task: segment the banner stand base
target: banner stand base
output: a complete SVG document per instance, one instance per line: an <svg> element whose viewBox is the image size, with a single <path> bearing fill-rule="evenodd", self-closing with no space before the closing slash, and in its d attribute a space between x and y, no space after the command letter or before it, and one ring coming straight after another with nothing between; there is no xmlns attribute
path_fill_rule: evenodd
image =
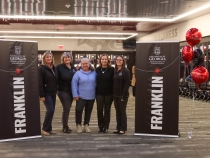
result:
<svg viewBox="0 0 210 158"><path fill-rule="evenodd" d="M166 137L177 138L181 135L178 133L178 135L169 135L155 134L148 134L144 133L146 134L140 133L134 133L134 135L145 136L151 136L162 137Z"/></svg>
<svg viewBox="0 0 210 158"><path fill-rule="evenodd" d="M0 142L5 142L9 141L22 140L26 139L39 138L43 136L39 135L37 136L23 137L18 138L6 139L0 140Z"/></svg>

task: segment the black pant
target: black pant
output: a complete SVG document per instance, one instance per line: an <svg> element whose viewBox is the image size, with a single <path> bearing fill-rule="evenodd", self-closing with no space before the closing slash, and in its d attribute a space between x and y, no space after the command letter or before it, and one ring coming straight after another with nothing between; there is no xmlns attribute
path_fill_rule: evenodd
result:
<svg viewBox="0 0 210 158"><path fill-rule="evenodd" d="M91 115L95 99L93 100L86 100L79 98L78 102L77 100L76 103L76 111L75 109L76 113L75 111L76 117L76 124L79 125L77 124L81 125L82 123L82 115L84 107L85 107L84 125L88 124L89 125Z"/></svg>
<svg viewBox="0 0 210 158"><path fill-rule="evenodd" d="M126 110L128 99L129 98L124 99L124 102L123 100L122 102L120 97L114 97L114 104L116 111L116 121L117 123L116 130L127 131L127 117Z"/></svg>
<svg viewBox="0 0 210 158"><path fill-rule="evenodd" d="M63 127L67 127L68 126L68 122L70 110L72 103L73 99L71 94L67 92L62 91L57 93L63 107L62 120Z"/></svg>
<svg viewBox="0 0 210 158"><path fill-rule="evenodd" d="M111 107L113 100L113 96L107 95L105 96L99 95L96 96L97 108L98 124L99 129L108 129L109 127L110 121L110 117Z"/></svg>
<svg viewBox="0 0 210 158"><path fill-rule="evenodd" d="M55 108L56 96L57 95L47 95L49 96L45 96L44 106L45 104L46 108L46 111L47 109L43 125L43 128L42 129L47 132L53 131L52 130L52 121L54 113Z"/></svg>

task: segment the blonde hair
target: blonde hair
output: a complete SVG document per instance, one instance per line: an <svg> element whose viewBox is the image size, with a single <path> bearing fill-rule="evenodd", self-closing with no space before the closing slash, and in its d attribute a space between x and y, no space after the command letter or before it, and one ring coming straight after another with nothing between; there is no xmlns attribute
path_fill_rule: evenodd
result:
<svg viewBox="0 0 210 158"><path fill-rule="evenodd" d="M71 52L64 52L63 54L62 52L61 59L61 63L64 63L64 59L63 61L64 57L69 57L71 60L70 64L72 64L73 60L73 56L72 56Z"/></svg>
<svg viewBox="0 0 210 158"><path fill-rule="evenodd" d="M42 65L46 65L46 63L45 59L47 55L51 55L52 57L52 63L50 64L54 65L55 64L54 59L54 57L50 50L48 51L47 51L43 54L42 59Z"/></svg>
<svg viewBox="0 0 210 158"><path fill-rule="evenodd" d="M99 66L101 67L102 66L101 61L102 57L106 56L108 61L107 66L110 67L111 67L111 62L107 54L102 54L99 59Z"/></svg>

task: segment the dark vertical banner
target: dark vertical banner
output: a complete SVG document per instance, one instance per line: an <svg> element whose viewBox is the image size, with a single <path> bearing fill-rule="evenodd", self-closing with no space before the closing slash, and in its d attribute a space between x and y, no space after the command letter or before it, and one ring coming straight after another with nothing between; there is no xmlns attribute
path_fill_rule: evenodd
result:
<svg viewBox="0 0 210 158"><path fill-rule="evenodd" d="M38 52L38 43L33 41L12 41L0 40L0 103L0 142L14 140L41 137L40 120L40 105L39 101L38 78L38 64L37 60Z"/></svg>
<svg viewBox="0 0 210 158"><path fill-rule="evenodd" d="M178 124L179 118L179 90L178 92L179 84L180 58L179 47L179 42L175 42L169 41L164 42L160 42L138 43L136 45L136 92L135 115L135 135L158 136L175 137L179 136Z"/></svg>

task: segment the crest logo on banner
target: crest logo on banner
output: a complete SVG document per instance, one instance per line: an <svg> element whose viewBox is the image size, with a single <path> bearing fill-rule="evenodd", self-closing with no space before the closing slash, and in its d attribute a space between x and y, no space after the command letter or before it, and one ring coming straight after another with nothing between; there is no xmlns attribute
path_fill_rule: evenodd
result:
<svg viewBox="0 0 210 158"><path fill-rule="evenodd" d="M165 55L161 55L161 47L154 47L154 53L152 50L151 53L153 55L149 56L149 63L155 65L153 64L157 65L155 64L161 65L165 64L166 58L166 56Z"/></svg>
<svg viewBox="0 0 210 158"><path fill-rule="evenodd" d="M21 46L15 46L15 49L13 50L14 52L14 54L10 55L10 62L13 64L18 64L22 65L25 64L26 58L26 56L25 55L21 55Z"/></svg>
<svg viewBox="0 0 210 158"><path fill-rule="evenodd" d="M21 46L15 46L15 53L16 55L20 55L21 53Z"/></svg>
<svg viewBox="0 0 210 158"><path fill-rule="evenodd" d="M154 54L158 56L159 54L160 56L160 47L154 47Z"/></svg>

